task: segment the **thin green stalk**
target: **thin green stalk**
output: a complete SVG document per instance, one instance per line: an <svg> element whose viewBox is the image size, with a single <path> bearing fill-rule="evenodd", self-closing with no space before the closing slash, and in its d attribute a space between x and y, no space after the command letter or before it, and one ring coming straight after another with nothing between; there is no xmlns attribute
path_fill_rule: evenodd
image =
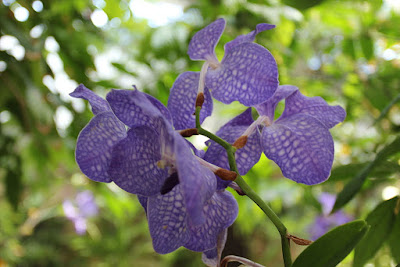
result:
<svg viewBox="0 0 400 267"><path fill-rule="evenodd" d="M204 135L208 137L212 140L216 142L226 149L228 155L228 159L231 171L235 171L237 174L237 178L234 180L243 191L255 204L259 206L276 227L281 237L282 251L284 262L284 267L290 267L292 264L290 248L289 240L287 236L287 229L280 219L274 212L255 192L245 181L241 176L238 171L235 157L235 153L236 149L230 144L224 140L212 133L202 128L200 124L199 114L200 114L201 107L196 107L196 126L198 130L199 134Z"/></svg>

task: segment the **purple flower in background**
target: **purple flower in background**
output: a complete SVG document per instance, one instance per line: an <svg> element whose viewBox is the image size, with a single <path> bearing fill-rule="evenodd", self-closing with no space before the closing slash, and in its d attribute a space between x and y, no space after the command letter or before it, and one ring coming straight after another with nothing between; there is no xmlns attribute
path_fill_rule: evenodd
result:
<svg viewBox="0 0 400 267"><path fill-rule="evenodd" d="M269 51L265 48L253 42L257 34L263 31L271 29L276 26L268 24L258 24L255 30L246 35L242 35L225 45L225 55L220 63L215 54L215 48L225 28L225 20L221 18L210 24L195 34L190 42L188 51L189 57L193 60L202 60L207 61L201 72L206 71L205 84L211 91L214 98L228 105L233 101L238 101L247 106L253 106L263 102L273 95L278 85L278 72L275 60Z"/></svg>
<svg viewBox="0 0 400 267"><path fill-rule="evenodd" d="M78 193L73 201L67 200L63 201L63 207L64 213L67 218L74 223L76 233L80 235L85 234L87 227L86 222L88 218L95 216L98 212L98 208L95 202L94 196L93 196L92 192L88 191L84 191L79 193Z"/></svg>
<svg viewBox="0 0 400 267"><path fill-rule="evenodd" d="M331 229L335 227L346 223L352 220L351 216L346 214L342 211L338 211L330 215L329 215L334 205L336 198L334 195L325 192L320 195L318 199L322 207L322 215L316 217L314 222L309 228L309 232L313 241L317 239L326 233Z"/></svg>

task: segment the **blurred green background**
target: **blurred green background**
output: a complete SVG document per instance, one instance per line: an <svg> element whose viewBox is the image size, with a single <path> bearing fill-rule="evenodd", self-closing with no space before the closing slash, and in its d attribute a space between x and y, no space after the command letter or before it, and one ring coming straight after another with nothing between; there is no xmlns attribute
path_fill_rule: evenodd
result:
<svg viewBox="0 0 400 267"><path fill-rule="evenodd" d="M321 214L321 207L316 198L323 192L337 193L364 168L373 161L379 151L400 136L400 0L371 1L299 0L251 0L150 1L136 0L43 0L29 1L1 0L0 8L0 266L202 266L200 254L181 249L168 255L158 255L153 251L144 212L136 198L113 185L92 182L81 173L74 159L75 142L79 132L92 117L88 103L68 96L80 82L104 97L111 88L130 88L133 84L167 104L169 90L178 74L188 70L199 71L202 63L191 61L186 54L188 42L195 32L219 17L227 19L227 27L216 50L220 60L223 55L223 45L236 36L253 30L256 24L264 22L278 25L275 29L259 34L256 41L270 50L278 64L281 84L295 84L307 96L323 96L331 105L339 104L347 110L347 120L331 131L335 141L335 159L332 177L325 183L311 187L298 184L282 177L280 169L264 157L244 178L272 207L288 228L290 233L305 238L310 238L308 230L315 217ZM235 254L269 266L282 266L279 234L262 212L248 199L233 192L239 203L240 215L230 230L225 254ZM354 198L344 206L344 211L356 218L363 218L382 201L400 194L400 146L391 146L392 151L366 172L366 180ZM87 220L87 232L81 235L76 233L72 222L66 218L63 208L66 199L74 202L77 194L88 189L92 192L100 212ZM213 116L205 121L205 128L215 132L222 124L246 108L236 103L226 106L216 102ZM395 266L400 260L385 242L367 266ZM304 249L293 244L292 252L295 257ZM340 266L350 266L352 259L350 255ZM192 140L199 147L204 147L202 138Z"/></svg>

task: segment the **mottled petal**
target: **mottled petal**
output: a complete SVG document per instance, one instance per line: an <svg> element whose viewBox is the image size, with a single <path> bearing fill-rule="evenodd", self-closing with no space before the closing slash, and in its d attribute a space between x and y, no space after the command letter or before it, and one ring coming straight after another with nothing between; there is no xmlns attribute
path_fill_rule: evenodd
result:
<svg viewBox="0 0 400 267"><path fill-rule="evenodd" d="M278 86L278 88L275 92L273 96L263 103L259 104L260 105L255 106L260 116L263 115L268 116L268 117L271 121L271 123L274 119L274 114L276 107L281 100L285 99L291 95L298 90L298 88L294 86L288 85L284 85L282 86Z"/></svg>
<svg viewBox="0 0 400 267"><path fill-rule="evenodd" d="M230 192L226 191L216 192L203 209L206 217L205 223L199 226L193 226L188 222L188 231L190 231L189 239L184 246L188 249L195 251L202 251L209 250L216 247L218 236L222 231L232 225L236 218L238 213L238 206L236 201Z"/></svg>
<svg viewBox="0 0 400 267"><path fill-rule="evenodd" d="M206 75L206 85L211 91L213 97L227 105L233 101L238 101L244 105L249 106L253 106L264 102L274 94L278 86L278 70L275 60L269 51L260 45L253 43L244 43L235 46L226 53L219 67L215 69L210 68Z"/></svg>
<svg viewBox="0 0 400 267"><path fill-rule="evenodd" d="M173 123L176 130L180 130L190 128L196 128L195 119L195 104L198 91L199 80L200 72L184 72L178 76L171 89L170 94L168 101L168 108L172 115ZM204 103L201 110L200 115L200 122L202 123L206 117L210 116L212 112L213 106L211 95L209 91L206 86L204 89Z"/></svg>
<svg viewBox="0 0 400 267"><path fill-rule="evenodd" d="M140 196L142 195L137 195L139 202L144 209L147 215L147 207L148 197Z"/></svg>
<svg viewBox="0 0 400 267"><path fill-rule="evenodd" d="M170 112L167 108L167 107L163 105L160 101L152 96L145 93L141 93L144 95L145 95L148 100L158 109L168 122L172 123L172 118ZM136 91L140 93L142 92L138 91Z"/></svg>
<svg viewBox="0 0 400 267"><path fill-rule="evenodd" d="M81 98L89 101L89 102L92 107L92 113L96 115L102 112L108 111L112 111L109 105L106 100L105 100L87 88L82 84L81 84L73 91L75 92L70 93L70 96L77 98Z"/></svg>
<svg viewBox="0 0 400 267"><path fill-rule="evenodd" d="M187 229L187 219L186 210L182 194L180 188L180 184L167 194L163 195L159 195L148 198L148 219L150 234L152 238L154 250L158 253L163 254L170 253L186 243L189 239L190 232Z"/></svg>
<svg viewBox="0 0 400 267"><path fill-rule="evenodd" d="M208 169L200 164L199 162L193 154L190 148L182 137L178 136L175 141L176 167L178 172L181 190L185 200L185 204L189 218L194 225L202 224L205 220L202 207L204 206L207 200L209 200L216 189L216 176Z"/></svg>
<svg viewBox="0 0 400 267"><path fill-rule="evenodd" d="M205 151L203 150L198 150L192 143L187 140L186 141L188 142L186 142L190 147L194 154L195 155L198 157L203 159L204 157Z"/></svg>
<svg viewBox="0 0 400 267"><path fill-rule="evenodd" d="M226 23L224 19L220 18L215 21L196 33L192 38L189 44L188 53L189 57L193 60L208 60L217 61L216 55L214 50L225 28Z"/></svg>
<svg viewBox="0 0 400 267"><path fill-rule="evenodd" d="M225 44L224 49L225 49L225 53L228 53L230 49L234 48L233 47L246 42L252 42L254 41L257 34L262 32L268 30L275 28L275 25L273 25L265 23L262 23L257 25L255 30L247 34L238 36L233 40Z"/></svg>
<svg viewBox="0 0 400 267"><path fill-rule="evenodd" d="M221 256L226 243L227 237L227 229L224 229L218 236L217 244L216 248L214 248L210 250L204 251L202 255L202 261L209 267L219 267L220 262L221 260Z"/></svg>
<svg viewBox="0 0 400 267"><path fill-rule="evenodd" d="M111 179L107 172L111 161L111 153L114 146L121 140L126 137L126 132L124 124L118 120L112 112L103 112L95 116L81 132L78 137L76 149L75 153L76 161L82 172L89 178L95 181L102 182L110 182Z"/></svg>
<svg viewBox="0 0 400 267"><path fill-rule="evenodd" d="M154 124L154 118L164 116L167 120L171 121L171 116L170 118L169 112L166 107L162 105L159 101L152 97L144 93L137 90L113 90L109 93L108 93L106 98L116 116L129 127L133 127L137 126L146 125L152 127L157 127L159 126Z"/></svg>
<svg viewBox="0 0 400 267"><path fill-rule="evenodd" d="M297 113L307 114L317 119L323 123L326 127L331 128L344 120L346 116L346 112L342 107L338 106L331 106L327 104L325 100L320 97L307 97L301 94L299 90L287 97L285 104L285 109L281 117L282 119L290 116Z"/></svg>
<svg viewBox="0 0 400 267"><path fill-rule="evenodd" d="M300 114L296 114L272 124L272 125L263 129L262 136L262 143L265 155L276 163L281 169L284 176L297 182L309 185L317 184L323 182L329 177L333 161L334 152L333 141L328 129L318 120L308 115Z"/></svg>
<svg viewBox="0 0 400 267"><path fill-rule="evenodd" d="M108 172L114 182L120 187L129 193L138 194L145 196L151 196L159 193L165 179L168 175L167 169L161 169L157 167L157 163L161 158L160 142L159 135L152 129L146 126L141 126L130 129L126 138L122 140L114 147L111 164Z"/></svg>
<svg viewBox="0 0 400 267"><path fill-rule="evenodd" d="M260 135L257 129L256 131L249 136L246 145L242 148L236 151L236 157L239 173L242 175L246 174L258 161L262 152L262 148L260 142ZM251 108L250 108L245 111L224 125L216 134L223 139L230 143L232 143L243 134L248 127L253 123ZM229 169L229 164L226 151L222 146L213 141L208 141L209 146L205 154L204 159L209 162L226 169ZM224 181L223 184L228 185L229 181Z"/></svg>

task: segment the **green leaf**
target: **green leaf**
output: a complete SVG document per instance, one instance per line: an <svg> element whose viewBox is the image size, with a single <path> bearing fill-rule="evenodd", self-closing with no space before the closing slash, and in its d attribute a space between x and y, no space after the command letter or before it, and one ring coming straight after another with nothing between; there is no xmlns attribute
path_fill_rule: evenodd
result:
<svg viewBox="0 0 400 267"><path fill-rule="evenodd" d="M331 213L335 212L342 207L352 199L361 188L363 184L369 173L373 167L373 162L372 162L366 166L361 170L357 176L353 178L350 182L346 184L342 191L338 194L334 207Z"/></svg>
<svg viewBox="0 0 400 267"><path fill-rule="evenodd" d="M364 168L372 162L366 162L364 163L356 163L339 166L332 170L332 172L328 182L334 182L341 181L355 177L360 170ZM381 178L385 178L392 174L400 171L400 166L398 163L390 161L383 161L373 169L368 177Z"/></svg>
<svg viewBox="0 0 400 267"><path fill-rule="evenodd" d="M400 240L400 211L399 213L400 205L400 200L398 200L396 210L395 208L395 213L397 208L397 213L395 221L393 227L392 231L389 237L388 242L391 252L392 256L399 265L400 263L400 248L399 244Z"/></svg>
<svg viewBox="0 0 400 267"><path fill-rule="evenodd" d="M368 35L366 35L361 37L360 42L362 51L366 59L369 60L373 57L374 53L374 45L372 40L370 36Z"/></svg>
<svg viewBox="0 0 400 267"><path fill-rule="evenodd" d="M380 164L389 157L399 152L398 148L400 147L400 135L395 140L384 148L376 155L375 159L363 168L350 182L346 184L342 191L338 195L334 207L331 213L333 213L342 207L350 201L357 193L361 188L364 182L370 173L374 168L376 166Z"/></svg>
<svg viewBox="0 0 400 267"><path fill-rule="evenodd" d="M287 5L295 8L300 10L304 10L315 6L320 4L324 1L322 0L284 0L283 3Z"/></svg>
<svg viewBox="0 0 400 267"><path fill-rule="evenodd" d="M131 75L136 76L136 74L128 70L127 69L123 64L115 63L117 62L112 62L111 64L120 71L127 74Z"/></svg>
<svg viewBox="0 0 400 267"><path fill-rule="evenodd" d="M395 197L380 204L367 216L366 221L370 225L370 229L363 239L360 241L355 250L353 267L359 267L364 266L365 263L374 256L379 249L387 238L391 232L394 224L395 216L394 211L398 198L399 197Z"/></svg>
<svg viewBox="0 0 400 267"><path fill-rule="evenodd" d="M374 125L384 118L392 107L398 102L400 101L400 94L398 94L386 107L382 110L380 116L375 120Z"/></svg>
<svg viewBox="0 0 400 267"><path fill-rule="evenodd" d="M354 44L354 40L350 39L347 39L343 40L343 53L349 56L354 60L356 59L356 54Z"/></svg>
<svg viewBox="0 0 400 267"><path fill-rule="evenodd" d="M335 228L315 241L300 254L293 264L293 267L307 267L311 266L316 267L326 267L335 266L347 256L366 233L369 227L364 220L358 220L351 222Z"/></svg>

